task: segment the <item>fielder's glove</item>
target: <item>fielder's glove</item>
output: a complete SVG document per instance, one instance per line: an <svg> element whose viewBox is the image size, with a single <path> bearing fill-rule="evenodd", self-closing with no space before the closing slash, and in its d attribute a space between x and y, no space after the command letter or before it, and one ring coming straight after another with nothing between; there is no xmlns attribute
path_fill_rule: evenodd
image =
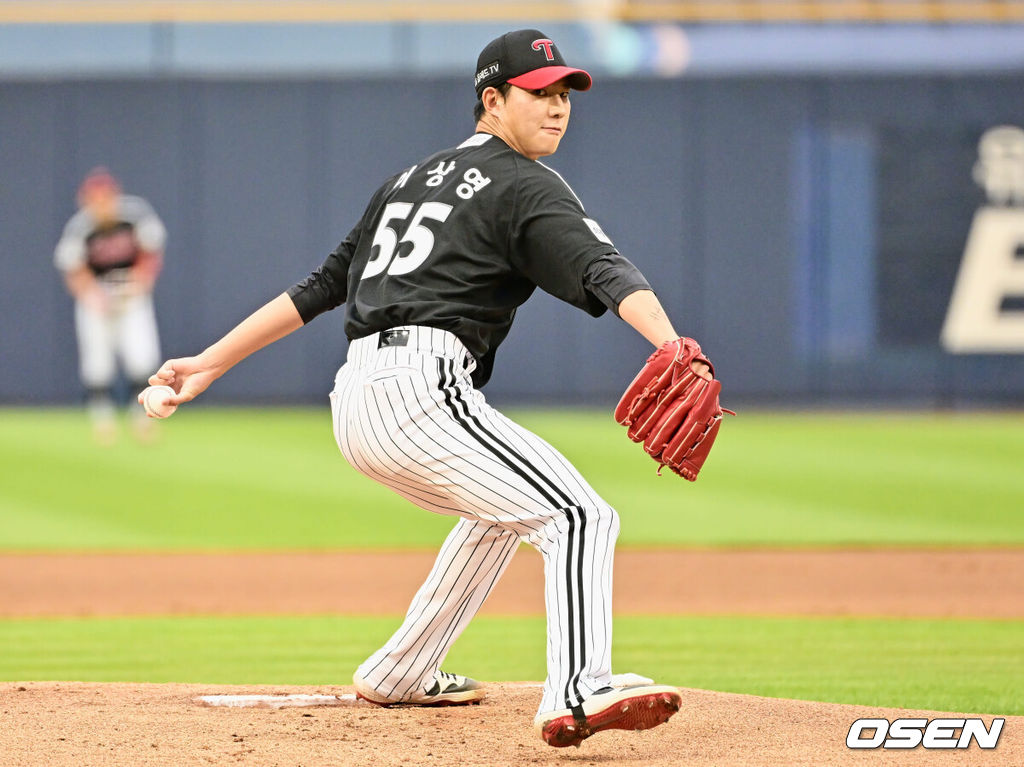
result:
<svg viewBox="0 0 1024 767"><path fill-rule="evenodd" d="M627 436L635 442L642 442L645 450L654 460L690 481L694 482L710 451L718 432L723 414L735 412L721 408L719 403L720 381L704 379L692 370L691 363L695 360L707 364L713 374L711 363L702 353L697 342L689 338L680 338L663 345L650 356L617 405L614 415L617 422L628 427Z"/></svg>

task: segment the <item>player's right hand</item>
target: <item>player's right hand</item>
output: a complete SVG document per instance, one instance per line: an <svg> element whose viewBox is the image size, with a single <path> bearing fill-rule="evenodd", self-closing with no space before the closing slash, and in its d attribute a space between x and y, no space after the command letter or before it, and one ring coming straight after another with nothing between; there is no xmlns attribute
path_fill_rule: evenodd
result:
<svg viewBox="0 0 1024 767"><path fill-rule="evenodd" d="M167 400L172 404L179 405L190 401L207 389L212 382L217 378L218 374L207 368L201 361L199 357L189 357L169 360L163 363L160 367L148 380L149 385L168 385L175 391L175 396Z"/></svg>

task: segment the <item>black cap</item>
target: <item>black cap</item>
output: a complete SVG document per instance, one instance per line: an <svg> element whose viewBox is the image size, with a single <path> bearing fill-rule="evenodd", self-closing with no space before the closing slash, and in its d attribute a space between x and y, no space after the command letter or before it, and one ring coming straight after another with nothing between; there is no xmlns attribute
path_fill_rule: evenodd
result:
<svg viewBox="0 0 1024 767"><path fill-rule="evenodd" d="M479 54L474 84L478 98L486 87L496 87L506 82L529 90L545 88L555 82L567 77L570 87L582 91L588 90L593 82L591 77L585 70L568 67L553 41L537 29L525 29L507 33L489 43Z"/></svg>

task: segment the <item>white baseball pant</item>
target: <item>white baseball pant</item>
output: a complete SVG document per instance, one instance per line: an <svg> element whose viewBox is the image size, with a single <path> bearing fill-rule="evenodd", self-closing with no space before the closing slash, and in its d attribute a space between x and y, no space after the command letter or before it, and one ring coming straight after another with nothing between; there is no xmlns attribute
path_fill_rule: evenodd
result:
<svg viewBox="0 0 1024 767"><path fill-rule="evenodd" d="M523 540L539 549L544 559L547 624L547 672L540 713L579 705L589 694L610 684L612 623L611 606L614 545L620 528L617 514L554 447L490 407L469 379L476 362L454 334L427 327L408 325L351 342L346 364L339 370L331 397L335 436L342 453L353 467L429 511L461 517L442 547L429 576L412 601L404 622L387 643L361 665L356 673L382 695L398 701L429 687L447 652L488 596Z"/></svg>
<svg viewBox="0 0 1024 767"><path fill-rule="evenodd" d="M118 358L122 362L126 376L133 381L143 381L156 370L160 363L159 342L156 319L151 295L145 294L113 299L111 309L106 313L100 313L81 301L75 303L75 322L79 353L80 378L85 386L92 389L110 387L116 378Z"/></svg>

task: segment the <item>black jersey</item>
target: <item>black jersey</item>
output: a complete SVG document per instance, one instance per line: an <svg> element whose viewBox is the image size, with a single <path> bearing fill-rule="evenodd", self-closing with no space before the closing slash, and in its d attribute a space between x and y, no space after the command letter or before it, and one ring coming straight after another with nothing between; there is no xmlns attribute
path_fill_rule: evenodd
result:
<svg viewBox="0 0 1024 767"><path fill-rule="evenodd" d="M650 288L640 272L620 255L596 222L588 218L579 200L557 172L514 151L497 137L479 132L458 146L435 154L389 179L377 190L359 223L316 271L288 291L304 322L347 301L345 332L350 340L401 325L425 325L453 332L478 361L473 381L480 387L490 378L495 350L506 337L516 311L538 287L596 317L636 290Z"/></svg>
<svg viewBox="0 0 1024 767"><path fill-rule="evenodd" d="M165 227L148 202L139 196L119 195L116 200L114 219L109 222L101 222L88 209L82 208L68 221L55 251L55 262L59 269L66 272L85 266L98 278L121 281L124 277L125 271L136 264L141 250L163 251L166 239Z"/></svg>

